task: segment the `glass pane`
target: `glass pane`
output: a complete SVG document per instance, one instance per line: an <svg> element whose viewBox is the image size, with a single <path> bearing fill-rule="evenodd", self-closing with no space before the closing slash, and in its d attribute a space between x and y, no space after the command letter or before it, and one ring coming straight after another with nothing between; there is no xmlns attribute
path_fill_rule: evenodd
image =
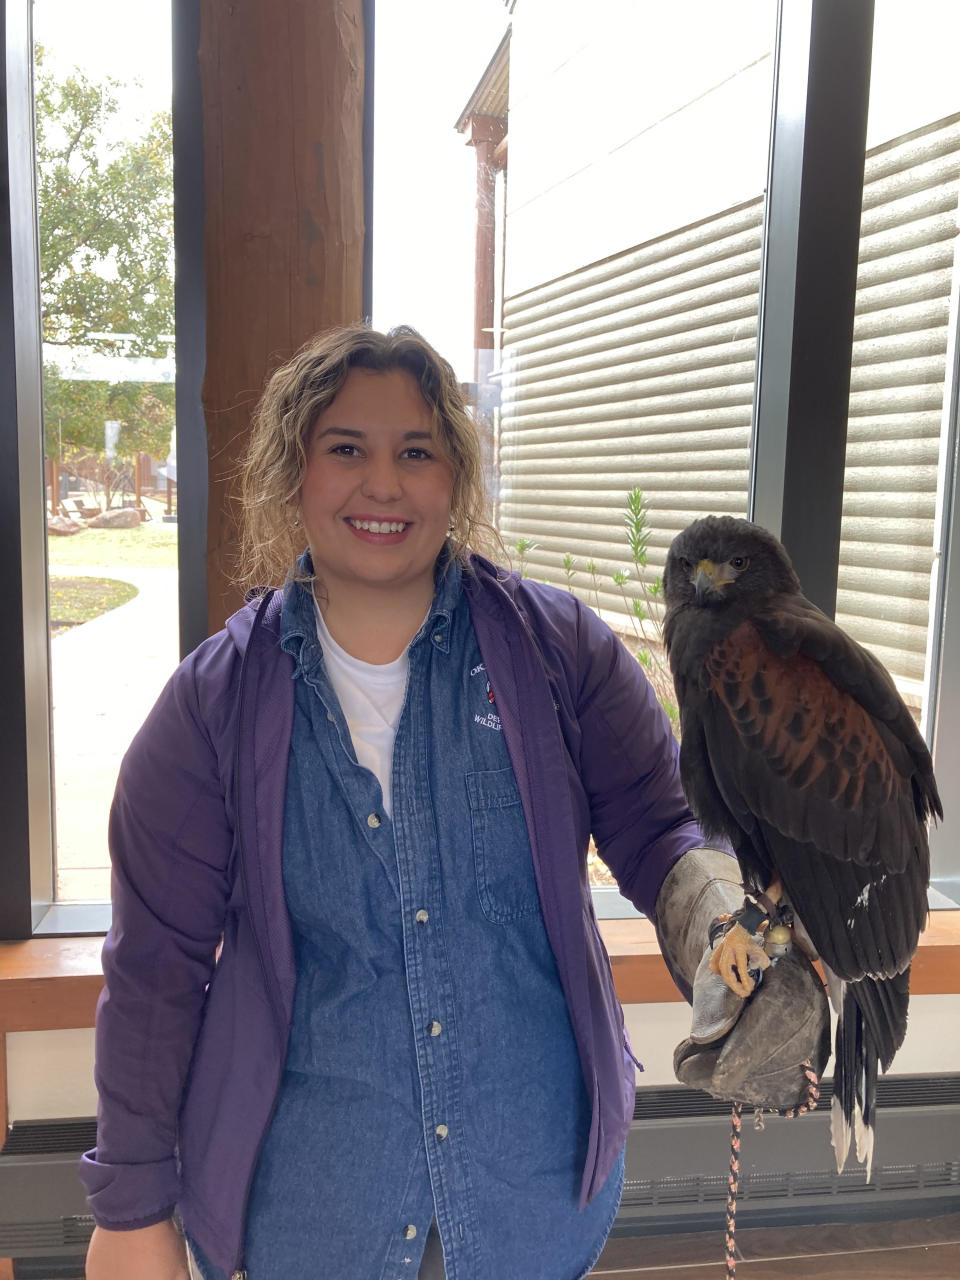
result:
<svg viewBox="0 0 960 1280"><path fill-rule="evenodd" d="M699 514L746 514L763 206L771 107L776 5L756 2L637 4L630 0L529 0L448 5L422 1L378 6L374 320L381 326L409 320L456 362L488 440L495 520L516 568L579 594L619 631L649 673L666 708L676 716L659 633L659 577L671 537ZM410 201L409 121L415 120L420 197Z"/></svg>
<svg viewBox="0 0 960 1280"><path fill-rule="evenodd" d="M944 408L948 334L956 328L955 252L960 161L960 95L952 55L960 36L960 9L952 3L922 0L907 9L895 0L877 0L858 276L837 609L837 621L882 660L919 720L926 720L928 678L935 627L931 627L931 572L936 566L935 537L950 427Z"/></svg>
<svg viewBox="0 0 960 1280"><path fill-rule="evenodd" d="M44 372L44 412L56 828L56 894L61 901L109 898L107 816L120 758L177 660L176 479L174 416L172 167L170 107L170 0L99 0L93 5L70 0L34 0L35 90Z"/></svg>

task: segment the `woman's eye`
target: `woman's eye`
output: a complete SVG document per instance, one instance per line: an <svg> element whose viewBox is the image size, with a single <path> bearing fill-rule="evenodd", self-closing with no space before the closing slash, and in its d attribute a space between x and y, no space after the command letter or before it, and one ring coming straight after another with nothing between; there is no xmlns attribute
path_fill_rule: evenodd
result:
<svg viewBox="0 0 960 1280"><path fill-rule="evenodd" d="M731 559L730 564L737 572L742 572L747 567L749 560L747 557L737 556Z"/></svg>
<svg viewBox="0 0 960 1280"><path fill-rule="evenodd" d="M404 450L404 457L415 460L430 459L432 456L426 449L418 447L412 447Z"/></svg>
<svg viewBox="0 0 960 1280"><path fill-rule="evenodd" d="M338 456L351 457L357 456L359 452L357 445L342 443L333 446L330 450L330 453Z"/></svg>

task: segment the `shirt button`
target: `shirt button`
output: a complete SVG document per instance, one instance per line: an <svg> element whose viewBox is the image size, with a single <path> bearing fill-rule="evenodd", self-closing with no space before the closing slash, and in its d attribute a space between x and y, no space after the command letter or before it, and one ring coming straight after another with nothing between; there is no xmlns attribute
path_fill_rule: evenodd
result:
<svg viewBox="0 0 960 1280"><path fill-rule="evenodd" d="M436 644L441 644L443 640L443 633L439 631L433 634L433 639Z"/></svg>
<svg viewBox="0 0 960 1280"><path fill-rule="evenodd" d="M408 1224L403 1231L403 1235L405 1239L414 1239L417 1235L417 1227L413 1224Z"/></svg>
<svg viewBox="0 0 960 1280"><path fill-rule="evenodd" d="M370 813L367 818L367 822L368 826L375 829L380 827L381 823L381 818L379 814L375 813Z"/></svg>
<svg viewBox="0 0 960 1280"><path fill-rule="evenodd" d="M440 1035L442 1030L441 1022L434 1020L429 1023L428 1030L431 1037L436 1037Z"/></svg>
<svg viewBox="0 0 960 1280"><path fill-rule="evenodd" d="M442 1141L447 1137L449 1131L448 1128L445 1124L438 1124L435 1129L435 1133L437 1138Z"/></svg>
<svg viewBox="0 0 960 1280"><path fill-rule="evenodd" d="M415 915L416 922L420 924L425 924L429 918L429 914L427 910L423 909L419 909Z"/></svg>
<svg viewBox="0 0 960 1280"><path fill-rule="evenodd" d="M335 721L335 717L332 712L327 711L327 717L328 721L333 722Z"/></svg>

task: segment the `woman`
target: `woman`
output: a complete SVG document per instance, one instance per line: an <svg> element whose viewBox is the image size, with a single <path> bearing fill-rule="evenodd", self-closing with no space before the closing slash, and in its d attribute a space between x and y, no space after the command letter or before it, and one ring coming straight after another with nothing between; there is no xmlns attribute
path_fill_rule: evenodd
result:
<svg viewBox="0 0 960 1280"><path fill-rule="evenodd" d="M626 895L649 914L672 864L703 842L680 791L673 738L638 664L596 616L571 594L505 574L475 552L493 533L484 522L479 443L452 370L414 331L353 327L320 336L273 376L257 412L243 477L243 570L247 585L287 579L285 590L261 592L180 666L124 759L111 818L115 919L104 949L105 988L97 1024L98 1143L81 1168L98 1225L88 1254L88 1280L182 1280L189 1272L177 1211L203 1280L320 1276L333 1280L447 1276L452 1280L575 1280L593 1266L617 1211L634 1090L633 1066L607 959L593 915L585 867L590 833Z"/></svg>

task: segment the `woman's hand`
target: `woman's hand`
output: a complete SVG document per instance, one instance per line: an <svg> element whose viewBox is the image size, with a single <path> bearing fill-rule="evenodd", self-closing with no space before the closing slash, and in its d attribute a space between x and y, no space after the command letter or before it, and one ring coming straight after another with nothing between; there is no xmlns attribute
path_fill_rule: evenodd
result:
<svg viewBox="0 0 960 1280"><path fill-rule="evenodd" d="M186 1242L171 1219L148 1227L127 1231L117 1231L96 1227L91 1238L86 1260L86 1280L189 1280Z"/></svg>

